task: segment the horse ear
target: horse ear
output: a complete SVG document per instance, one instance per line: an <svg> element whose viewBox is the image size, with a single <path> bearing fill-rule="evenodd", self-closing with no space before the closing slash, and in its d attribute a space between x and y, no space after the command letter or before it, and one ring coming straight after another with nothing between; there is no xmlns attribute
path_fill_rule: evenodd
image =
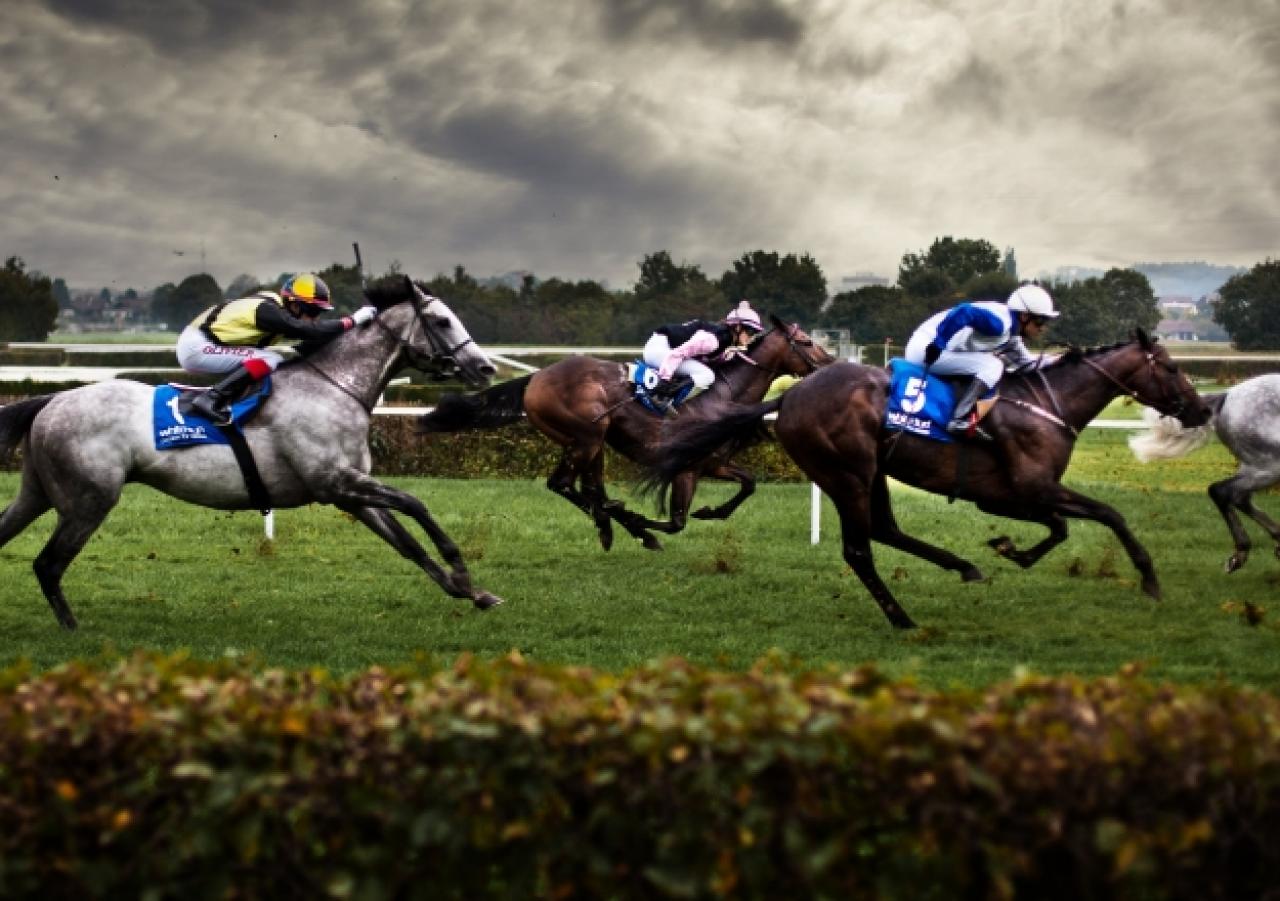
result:
<svg viewBox="0 0 1280 901"><path fill-rule="evenodd" d="M775 314L769 312L768 317L774 329L785 332L788 326Z"/></svg>
<svg viewBox="0 0 1280 901"><path fill-rule="evenodd" d="M1151 350L1154 344L1153 340L1141 326L1137 326L1135 330L1136 339L1144 350Z"/></svg>

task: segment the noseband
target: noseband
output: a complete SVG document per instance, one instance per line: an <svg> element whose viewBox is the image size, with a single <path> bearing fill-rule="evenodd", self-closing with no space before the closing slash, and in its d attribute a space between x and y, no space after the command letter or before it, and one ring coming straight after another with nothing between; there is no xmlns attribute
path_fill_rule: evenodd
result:
<svg viewBox="0 0 1280 901"><path fill-rule="evenodd" d="M373 321L396 341L400 349L412 366L440 380L446 379L462 369L456 361L456 355L462 348L475 342L470 336L451 347L446 339L431 327L428 310L433 300L424 305L416 291L409 299L413 307L415 315L403 337L394 333L378 316ZM412 345L412 337L415 321L422 325L426 341L431 349L429 353L421 353Z"/></svg>

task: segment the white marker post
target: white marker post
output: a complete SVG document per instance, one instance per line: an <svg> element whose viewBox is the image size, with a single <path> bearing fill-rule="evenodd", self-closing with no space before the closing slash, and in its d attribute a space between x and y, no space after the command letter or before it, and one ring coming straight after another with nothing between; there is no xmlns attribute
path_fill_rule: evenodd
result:
<svg viewBox="0 0 1280 901"><path fill-rule="evenodd" d="M267 540L274 540L274 510L267 510L264 515L264 533Z"/></svg>
<svg viewBox="0 0 1280 901"><path fill-rule="evenodd" d="M822 493L820 489L815 483L811 483L811 545L817 545L820 541L820 517Z"/></svg>

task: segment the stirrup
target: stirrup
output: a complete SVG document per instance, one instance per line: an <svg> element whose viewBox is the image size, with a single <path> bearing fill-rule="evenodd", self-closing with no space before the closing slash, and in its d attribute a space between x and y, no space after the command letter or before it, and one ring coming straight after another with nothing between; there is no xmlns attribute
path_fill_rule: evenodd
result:
<svg viewBox="0 0 1280 901"><path fill-rule="evenodd" d="M206 392L197 396L191 403L191 409L208 419L216 426L229 426L232 422L233 416L229 406L219 409L215 401L210 397L210 393Z"/></svg>
<svg viewBox="0 0 1280 901"><path fill-rule="evenodd" d="M963 417L953 419L944 427L948 433L967 438L973 438L986 441L993 441L992 436L979 425L976 411L970 413Z"/></svg>

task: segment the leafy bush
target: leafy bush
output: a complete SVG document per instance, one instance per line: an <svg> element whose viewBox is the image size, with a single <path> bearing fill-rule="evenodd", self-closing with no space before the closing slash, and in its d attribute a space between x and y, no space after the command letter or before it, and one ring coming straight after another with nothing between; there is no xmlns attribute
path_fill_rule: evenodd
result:
<svg viewBox="0 0 1280 901"><path fill-rule="evenodd" d="M672 660L622 675L530 664L514 656L489 664L462 657L451 670L370 671L341 680L321 671L260 670L244 663L141 657L106 668L77 662L40 675L16 666L0 673L0 892L6 897L714 897L1257 897L1273 884L1280 845L1280 699L1220 684L1198 689L1154 684L1131 672L1104 679L1026 677L982 691L934 692L887 680L874 670L799 672L780 660L763 661L748 673L720 673Z"/></svg>

